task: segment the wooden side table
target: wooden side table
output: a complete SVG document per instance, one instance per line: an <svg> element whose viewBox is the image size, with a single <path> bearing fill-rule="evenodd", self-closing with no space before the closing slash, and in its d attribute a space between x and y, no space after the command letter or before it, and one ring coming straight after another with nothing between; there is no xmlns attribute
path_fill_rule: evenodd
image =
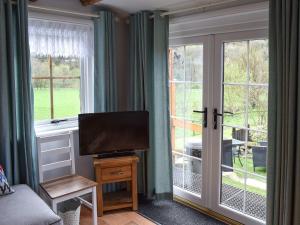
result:
<svg viewBox="0 0 300 225"><path fill-rule="evenodd" d="M127 208L131 207L134 211L138 209L137 184L137 164L140 159L136 156L123 156L125 157L105 158L102 159L98 158L94 158L94 164L96 179L97 184L98 182L97 192L98 216L102 216L104 211L113 210L123 208ZM112 192L103 194L103 184L122 182L127 182L127 191Z"/></svg>

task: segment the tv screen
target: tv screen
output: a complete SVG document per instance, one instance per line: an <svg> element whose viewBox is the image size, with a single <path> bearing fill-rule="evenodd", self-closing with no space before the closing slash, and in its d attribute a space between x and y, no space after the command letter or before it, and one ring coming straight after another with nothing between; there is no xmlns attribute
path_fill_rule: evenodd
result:
<svg viewBox="0 0 300 225"><path fill-rule="evenodd" d="M129 112L121 112L99 113L79 114L79 139L80 155L102 154L115 152L119 152L131 150L140 150L149 148L149 113L146 111L133 111Z"/></svg>

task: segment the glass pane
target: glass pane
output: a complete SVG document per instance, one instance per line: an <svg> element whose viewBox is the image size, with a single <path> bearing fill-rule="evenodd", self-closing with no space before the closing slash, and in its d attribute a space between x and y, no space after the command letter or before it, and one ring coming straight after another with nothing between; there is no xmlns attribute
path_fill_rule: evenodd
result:
<svg viewBox="0 0 300 225"><path fill-rule="evenodd" d="M268 90L267 88L255 87L250 87L249 90L249 95L248 116L248 122L250 126L250 128L254 129L263 130L267 131L268 113Z"/></svg>
<svg viewBox="0 0 300 225"><path fill-rule="evenodd" d="M49 62L48 57L31 57L31 64L32 76L33 78L38 77L49 77L50 72L49 71ZM38 87L43 88L44 86L42 84L39 86L35 86Z"/></svg>
<svg viewBox="0 0 300 225"><path fill-rule="evenodd" d="M232 171L231 167L238 169L244 169L245 162L246 146L245 148L246 141L245 143L246 132L244 129L240 129L228 127L223 127L223 139L221 149L221 160L223 167L224 165L223 171ZM226 167L227 169L224 168Z"/></svg>
<svg viewBox="0 0 300 225"><path fill-rule="evenodd" d="M184 189L196 194L201 195L202 187L202 163L201 154L199 157L199 150L194 149L190 149L189 155L185 156L184 159L184 170L183 177L184 185ZM193 156L194 157L189 157L189 156Z"/></svg>
<svg viewBox="0 0 300 225"><path fill-rule="evenodd" d="M247 56L248 58L247 49L247 41L242 41L238 42L234 42L226 43L224 45L224 82L227 83L245 83L247 80Z"/></svg>
<svg viewBox="0 0 300 225"><path fill-rule="evenodd" d="M32 80L34 95L34 120L36 121L47 120L51 119L51 115L50 96L50 81L47 79L34 79Z"/></svg>
<svg viewBox="0 0 300 225"><path fill-rule="evenodd" d="M263 177L267 176L266 172L267 162L268 145L267 138L267 133L250 131L249 133L250 133L251 140L248 144L249 152L247 156L249 162L247 171L260 175Z"/></svg>
<svg viewBox="0 0 300 225"><path fill-rule="evenodd" d="M184 148L184 142L185 144L184 136L185 138L184 128L179 126L181 126L181 123L184 127L184 120L182 119L172 118L171 120L173 124L171 125L172 137L172 142L173 150L179 152L183 152Z"/></svg>
<svg viewBox="0 0 300 225"><path fill-rule="evenodd" d="M178 187L183 188L184 186L183 172L184 168L183 169L184 163L184 156L179 154L173 153L172 163L173 165L173 185Z"/></svg>
<svg viewBox="0 0 300 225"><path fill-rule="evenodd" d="M49 62L48 57L31 57L32 82L34 93L34 118L36 121L47 120L51 119L50 92L50 80L48 79L49 75Z"/></svg>
<svg viewBox="0 0 300 225"><path fill-rule="evenodd" d="M172 83L172 87L170 95L171 95L170 97L172 106L171 107L171 115L173 116L180 117L184 117L185 96L185 84L183 83Z"/></svg>
<svg viewBox="0 0 300 225"><path fill-rule="evenodd" d="M245 127L246 123L246 97L247 91L245 87L243 86L234 86L224 85L224 89L223 112L224 112L223 123L227 125L232 125L236 126ZM225 113L229 112L233 114Z"/></svg>
<svg viewBox="0 0 300 225"><path fill-rule="evenodd" d="M244 179L246 176L246 174L234 169L230 171L228 171L224 169L222 169L222 173L221 180L222 178L221 193L221 204L225 205L233 209L243 212L244 207L245 203L244 200L245 190Z"/></svg>
<svg viewBox="0 0 300 225"><path fill-rule="evenodd" d="M171 53L170 62L170 80L179 81L184 81L185 79L185 64L184 66L185 60L185 55L184 46L180 46L182 47L176 47L172 49L171 50L170 55Z"/></svg>
<svg viewBox="0 0 300 225"><path fill-rule="evenodd" d="M249 61L250 83L268 84L269 67L268 60L269 62L268 49L268 41L266 40L251 40L249 45L250 47L249 51L250 51L249 57Z"/></svg>
<svg viewBox="0 0 300 225"><path fill-rule="evenodd" d="M80 112L80 80L78 79L58 79L54 80L54 117L57 118L62 118L73 117L77 116Z"/></svg>
<svg viewBox="0 0 300 225"><path fill-rule="evenodd" d="M202 119L201 119L203 114L195 112L194 111L196 110L201 111L203 108L203 95L202 97L203 92L203 88L202 84L191 83L187 83L186 85L185 94L185 118L191 120L199 122L201 121L202 123Z"/></svg>
<svg viewBox="0 0 300 225"><path fill-rule="evenodd" d="M245 213L261 220L265 220L266 216L266 180L256 176L241 172L237 170L234 170L231 172L222 171L222 176L221 199L221 204L225 205L231 208Z"/></svg>
<svg viewBox="0 0 300 225"><path fill-rule="evenodd" d="M64 58L58 57L56 58L52 58L52 62L53 76L56 77L80 77L80 63L79 58Z"/></svg>
<svg viewBox="0 0 300 225"><path fill-rule="evenodd" d="M252 175L247 180L246 192L245 201L245 213L261 220L265 221L266 219L266 191L267 187L266 182L266 178L262 178L258 176Z"/></svg>
<svg viewBox="0 0 300 225"><path fill-rule="evenodd" d="M188 45L190 46L186 46L185 57L185 63L186 61L185 67L186 75L185 79L186 81L197 82L202 82L203 80L203 45Z"/></svg>
<svg viewBox="0 0 300 225"><path fill-rule="evenodd" d="M185 150L186 154L191 154L191 151L197 151L200 153L196 155L199 155L201 158L202 144L202 126L198 123L196 123L190 120L185 120Z"/></svg>

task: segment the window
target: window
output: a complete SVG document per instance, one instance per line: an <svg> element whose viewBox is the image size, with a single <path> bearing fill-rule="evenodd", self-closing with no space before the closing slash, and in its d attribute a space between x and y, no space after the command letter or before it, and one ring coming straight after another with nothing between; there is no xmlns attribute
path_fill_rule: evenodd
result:
<svg viewBox="0 0 300 225"><path fill-rule="evenodd" d="M32 57L32 80L34 91L34 101L35 99L34 116L36 121L68 118L77 116L81 112L80 97L80 58L68 58L45 56L40 57Z"/></svg>
<svg viewBox="0 0 300 225"><path fill-rule="evenodd" d="M32 81L34 92L34 117L35 121L43 124L50 122L58 122L67 120L71 118L75 118L82 112L87 112L92 111L90 102L92 102L92 95L91 86L93 53L92 42L91 38L93 37L92 29L91 25L85 24L78 24L62 21L61 22L49 20L31 18L29 21L29 37L31 57L32 75Z"/></svg>

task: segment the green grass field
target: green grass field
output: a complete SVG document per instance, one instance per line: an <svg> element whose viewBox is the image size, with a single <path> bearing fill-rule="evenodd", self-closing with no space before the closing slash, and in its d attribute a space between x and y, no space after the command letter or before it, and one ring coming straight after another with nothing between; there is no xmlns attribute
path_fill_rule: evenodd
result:
<svg viewBox="0 0 300 225"><path fill-rule="evenodd" d="M80 113L80 93L79 89L71 88L56 88L54 91L54 118L56 119L69 117L73 117ZM50 92L49 88L34 88L34 102L35 106L34 108L34 112L35 121L49 120L51 119L50 96Z"/></svg>

